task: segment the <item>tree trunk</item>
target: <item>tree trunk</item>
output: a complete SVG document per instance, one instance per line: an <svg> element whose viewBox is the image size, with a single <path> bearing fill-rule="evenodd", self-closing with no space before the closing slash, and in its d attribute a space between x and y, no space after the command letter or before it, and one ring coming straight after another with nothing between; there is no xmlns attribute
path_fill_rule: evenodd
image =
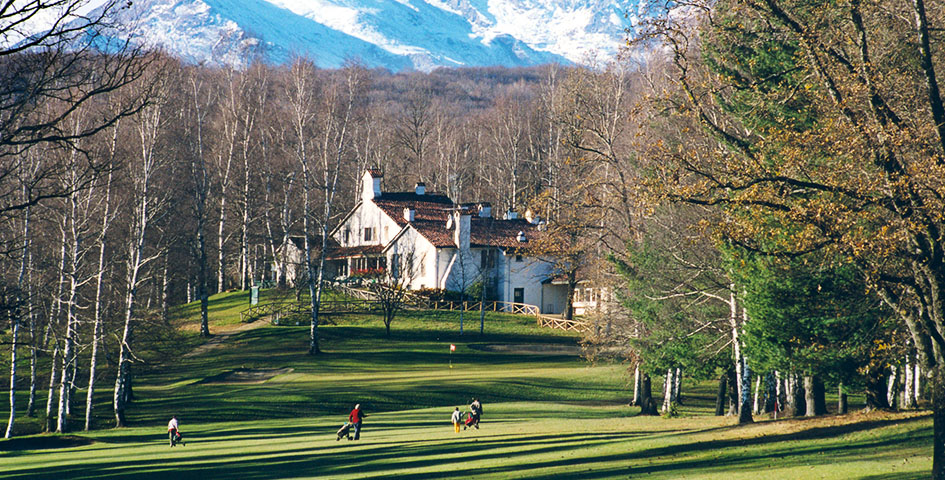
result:
<svg viewBox="0 0 945 480"><path fill-rule="evenodd" d="M717 416L721 416L725 414L725 402L727 390L727 382L728 374L723 372L719 379L718 389L717 393L715 415Z"/></svg>
<svg viewBox="0 0 945 480"><path fill-rule="evenodd" d="M17 373L18 357L17 359L19 340L19 313L14 311L12 320L11 351L10 383L9 396L10 413L4 438L11 438L13 433L13 428L15 420L16 410L16 393Z"/></svg>
<svg viewBox="0 0 945 480"><path fill-rule="evenodd" d="M227 189L229 178L229 174L231 158L227 160L223 181L221 184L220 213L218 220L218 247L217 270L217 294L225 290L225 267L224 263L225 257L225 232Z"/></svg>
<svg viewBox="0 0 945 480"><path fill-rule="evenodd" d="M672 401L679 405L683 404L681 393L681 385L682 371L680 367L677 367L675 371L674 377L673 390Z"/></svg>
<svg viewBox="0 0 945 480"><path fill-rule="evenodd" d="M935 480L945 480L945 364L939 363L932 371L931 385L932 389L933 425L933 459L932 478Z"/></svg>
<svg viewBox="0 0 945 480"><path fill-rule="evenodd" d="M761 383L762 378L759 374L756 378L753 406L753 412L756 416L761 413L760 409L760 405Z"/></svg>
<svg viewBox="0 0 945 480"><path fill-rule="evenodd" d="M94 403L93 401L96 383L98 355L100 346L103 340L104 321L102 307L102 294L106 261L107 232L110 224L110 206L112 179L111 169L107 179L101 228L98 239L99 247L98 269L96 279L96 291L94 301L94 311L91 358L87 391L84 429L88 432L91 428ZM113 134L113 147L117 139Z"/></svg>
<svg viewBox="0 0 945 480"><path fill-rule="evenodd" d="M54 350L51 364L51 370L47 400L45 423L44 431L50 432L54 429L53 422L54 422L53 409L55 398L56 387L58 387L60 370L60 351L58 345Z"/></svg>
<svg viewBox="0 0 945 480"><path fill-rule="evenodd" d="M826 407L824 386L822 381L816 376L807 374L804 378L804 384L806 408L805 416L810 417L826 414Z"/></svg>
<svg viewBox="0 0 945 480"><path fill-rule="evenodd" d="M848 414L848 407L847 394L844 389L843 383L840 383L838 389L838 414Z"/></svg>
<svg viewBox="0 0 945 480"><path fill-rule="evenodd" d="M886 401L890 408L896 409L898 406L899 391L898 393L899 379L899 370L895 364L890 367L890 372L887 383Z"/></svg>
<svg viewBox="0 0 945 480"><path fill-rule="evenodd" d="M813 378L813 387L814 411L815 415L825 415L828 413L826 401L825 386L821 377L815 375Z"/></svg>
<svg viewBox="0 0 945 480"><path fill-rule="evenodd" d="M887 382L882 368L878 368L874 365L869 365L865 380L866 382L866 406L867 410L889 409L889 405L887 397Z"/></svg>
<svg viewBox="0 0 945 480"><path fill-rule="evenodd" d="M574 315L574 292L578 284L576 276L576 270L572 268L567 273L568 294L567 295L565 309L563 313L563 318L566 320L572 320Z"/></svg>
<svg viewBox="0 0 945 480"><path fill-rule="evenodd" d="M727 416L738 416L738 407L739 401L737 384L738 386L737 377L737 370L733 365L727 372L728 383L729 405Z"/></svg>
<svg viewBox="0 0 945 480"><path fill-rule="evenodd" d="M917 407L921 397L921 369L917 355L916 360L914 367L914 390L913 397Z"/></svg>
<svg viewBox="0 0 945 480"><path fill-rule="evenodd" d="M753 423L750 400L751 400L750 390L751 380L751 372L746 356L742 355L742 373L743 379L741 383L742 387L739 410L739 424Z"/></svg>
<svg viewBox="0 0 945 480"><path fill-rule="evenodd" d="M644 372L642 375L641 386L641 410L640 415L658 415L657 405L652 397L651 380L648 374Z"/></svg>
<svg viewBox="0 0 945 480"><path fill-rule="evenodd" d="M670 368L669 367L664 378L663 399L661 410L662 413L666 413L670 411L672 401L674 369Z"/></svg>
<svg viewBox="0 0 945 480"><path fill-rule="evenodd" d="M630 404L632 406L640 406L641 404L640 398L641 378L639 364L635 368L634 376L633 391L633 398Z"/></svg>

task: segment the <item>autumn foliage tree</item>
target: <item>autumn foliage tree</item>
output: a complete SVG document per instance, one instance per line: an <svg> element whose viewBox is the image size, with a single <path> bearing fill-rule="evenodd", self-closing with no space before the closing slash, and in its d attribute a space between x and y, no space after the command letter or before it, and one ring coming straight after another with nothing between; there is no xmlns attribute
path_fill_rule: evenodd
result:
<svg viewBox="0 0 945 480"><path fill-rule="evenodd" d="M654 177L668 198L718 207L725 212L717 226L719 234L747 250L779 255L797 255L822 250L827 258L844 258L858 266L868 284L908 327L922 363L932 375L934 408L933 478L945 479L945 289L945 245L942 240L945 193L941 180L945 171L945 109L938 83L943 58L934 41L941 33L943 11L920 0L908 3L887 1L828 3L776 0L727 0L689 3L686 11L665 9L642 28L641 43L658 42L670 54L675 90L672 113L702 127L708 138L701 150L685 144L665 144L661 152L666 163Z"/></svg>

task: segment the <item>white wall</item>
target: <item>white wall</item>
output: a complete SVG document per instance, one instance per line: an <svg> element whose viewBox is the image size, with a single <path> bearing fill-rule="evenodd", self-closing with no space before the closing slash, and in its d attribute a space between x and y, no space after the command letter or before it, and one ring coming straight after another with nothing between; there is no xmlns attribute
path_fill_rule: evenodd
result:
<svg viewBox="0 0 945 480"><path fill-rule="evenodd" d="M334 233L334 238L341 246L346 247L369 245L383 245L390 241L400 230L399 225L391 219L373 202L367 201L360 204L355 210ZM363 241L363 228L374 228L374 233L370 242ZM344 233L347 228L351 232L348 242L344 242Z"/></svg>
<svg viewBox="0 0 945 480"><path fill-rule="evenodd" d="M552 264L534 257L523 256L521 262L516 261L516 254L507 251L498 258L499 290L500 300L508 302L514 302L514 289L519 288L524 288L524 303L538 306L544 311L546 306L543 297L542 281L548 278L552 271Z"/></svg>

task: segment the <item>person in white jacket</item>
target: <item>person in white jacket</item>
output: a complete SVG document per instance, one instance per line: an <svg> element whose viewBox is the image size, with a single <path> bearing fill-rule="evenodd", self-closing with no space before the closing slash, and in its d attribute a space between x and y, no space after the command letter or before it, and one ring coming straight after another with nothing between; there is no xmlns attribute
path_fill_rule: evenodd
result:
<svg viewBox="0 0 945 480"><path fill-rule="evenodd" d="M451 420L454 426L455 433L460 433L460 425L462 421L462 414L457 406L452 415Z"/></svg>
<svg viewBox="0 0 945 480"><path fill-rule="evenodd" d="M178 434L179 425L176 416L173 416L171 420L169 421L168 426L168 431L170 442L170 446L175 447Z"/></svg>

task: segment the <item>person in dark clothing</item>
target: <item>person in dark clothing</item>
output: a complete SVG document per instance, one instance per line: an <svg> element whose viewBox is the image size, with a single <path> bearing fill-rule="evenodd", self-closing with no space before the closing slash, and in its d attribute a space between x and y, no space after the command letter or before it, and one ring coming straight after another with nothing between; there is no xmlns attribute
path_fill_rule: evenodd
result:
<svg viewBox="0 0 945 480"><path fill-rule="evenodd" d="M478 429L481 418L482 410L482 406L478 398L474 398L472 403L470 405L470 415L473 419L471 425Z"/></svg>
<svg viewBox="0 0 945 480"><path fill-rule="evenodd" d="M360 404L356 404L354 408L349 415L349 421L354 427L354 440L359 440L362 424L363 418L367 416L360 408Z"/></svg>

